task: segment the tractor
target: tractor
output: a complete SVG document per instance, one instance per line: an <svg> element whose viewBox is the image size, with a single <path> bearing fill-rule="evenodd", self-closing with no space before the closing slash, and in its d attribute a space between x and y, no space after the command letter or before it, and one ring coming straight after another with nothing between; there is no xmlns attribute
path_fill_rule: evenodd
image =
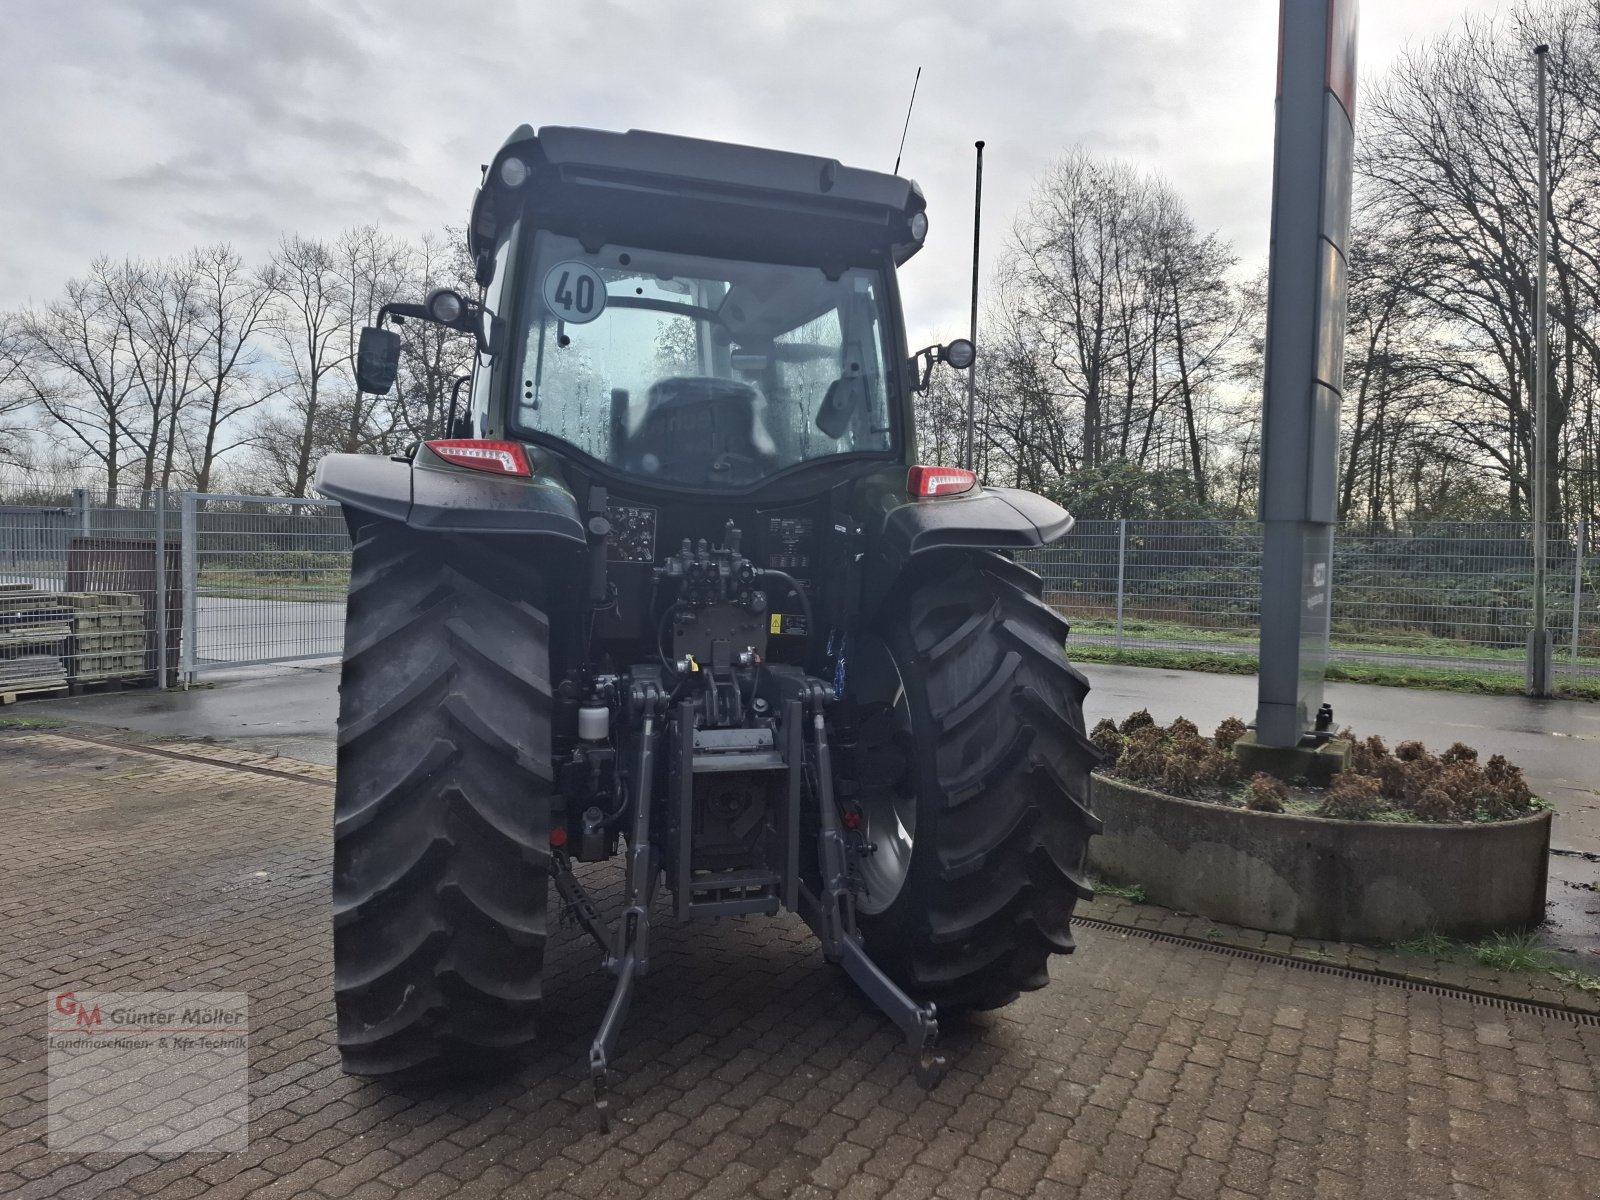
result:
<svg viewBox="0 0 1600 1200"><path fill-rule="evenodd" d="M912 181L814 156L651 133L520 126L483 170L466 231L477 289L435 289L420 303L386 304L358 343L357 387L386 395L398 375L404 321L436 322L472 339L477 352L466 399L441 430L397 456L330 454L318 466L316 490L341 504L354 543L339 701L333 897L337 1038L347 1072L417 1078L497 1067L536 1037L552 900L593 939L614 984L588 1055L596 1105L606 1119L608 1068L649 962L653 923L797 913L864 996L903 1032L924 1086L944 1072L937 1014L997 1008L1046 983L1049 957L1073 950L1070 920L1085 884L1092 749L1081 716L1087 681L1065 658L1066 621L1043 601L1040 578L1013 558L1066 536L1074 518L1029 491L979 485L972 470L917 463L913 400L937 367L972 370L974 346L963 339L908 355L896 276L928 234L924 196ZM617 858L621 908L608 922L574 866Z"/></svg>

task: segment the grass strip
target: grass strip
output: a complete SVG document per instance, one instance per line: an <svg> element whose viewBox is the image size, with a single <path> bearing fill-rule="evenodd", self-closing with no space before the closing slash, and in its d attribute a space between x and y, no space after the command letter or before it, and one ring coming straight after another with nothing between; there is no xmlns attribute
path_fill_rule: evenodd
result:
<svg viewBox="0 0 1600 1200"><path fill-rule="evenodd" d="M1494 695L1522 695L1525 686L1522 674L1518 672L1334 660L1327 664L1326 678L1339 681L1452 692ZM1254 654L1143 648L1121 648L1068 641L1068 657L1077 662L1100 662L1112 664L1239 675L1257 675L1259 662ZM1555 695L1567 699L1600 700L1600 679L1556 679Z"/></svg>

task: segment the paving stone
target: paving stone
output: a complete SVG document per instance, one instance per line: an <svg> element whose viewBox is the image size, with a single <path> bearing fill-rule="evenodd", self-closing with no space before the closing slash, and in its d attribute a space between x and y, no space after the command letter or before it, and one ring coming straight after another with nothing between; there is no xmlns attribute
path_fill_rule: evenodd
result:
<svg viewBox="0 0 1600 1200"><path fill-rule="evenodd" d="M332 1030L328 892L329 773L196 744L197 764L84 745L56 733L0 733L3 913L9 943L0 974L0 1186L5 1196L319 1196L329 1200L496 1195L561 1200L760 1197L766 1200L1157 1197L1306 1200L1351 1196L1583 1196L1600 1168L1600 1029L1567 1020L1085 928L1049 986L1002 1011L945 1031L954 1070L931 1095L912 1086L900 1036L828 965L795 919L657 927L652 970L622 1038L615 1132L601 1135L589 1110L583 1056L609 991L576 931L559 928L549 955L551 1023L546 1043L511 1079L431 1094L348 1080L339 1074ZM49 989L67 982L84 989L221 988L252 997L251 1144L237 1155L65 1157L45 1152L45 1077L35 1018ZM1240 943L1390 969L1388 951L1240 934ZM1093 916L1176 932L1217 927L1126 902L1095 901ZM608 916L616 910L615 863L581 868ZM242 773L233 764L269 765L303 780Z"/></svg>

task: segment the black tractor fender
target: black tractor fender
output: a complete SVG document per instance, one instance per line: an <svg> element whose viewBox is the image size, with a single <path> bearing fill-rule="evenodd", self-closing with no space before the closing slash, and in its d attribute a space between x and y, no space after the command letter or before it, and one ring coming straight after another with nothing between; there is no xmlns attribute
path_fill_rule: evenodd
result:
<svg viewBox="0 0 1600 1200"><path fill-rule="evenodd" d="M1076 522L1072 515L1059 505L1035 493L1015 488L987 487L965 495L912 500L889 509L877 537L872 539L863 577L863 610L875 613L914 560L938 551L977 549L1023 551L1043 548L1065 537Z"/></svg>
<svg viewBox="0 0 1600 1200"><path fill-rule="evenodd" d="M334 454L323 457L316 470L315 489L322 495L343 504L350 523L352 510L373 514L425 532L527 534L548 536L586 546L584 525L575 499L567 489L549 478L515 479L453 469L430 469L399 460L370 455Z"/></svg>

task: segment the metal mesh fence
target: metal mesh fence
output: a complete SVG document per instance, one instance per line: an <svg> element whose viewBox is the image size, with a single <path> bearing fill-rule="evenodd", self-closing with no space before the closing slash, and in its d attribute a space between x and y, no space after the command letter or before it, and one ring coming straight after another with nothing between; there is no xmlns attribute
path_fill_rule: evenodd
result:
<svg viewBox="0 0 1600 1200"><path fill-rule="evenodd" d="M1081 521L1064 543L1032 555L1029 564L1045 578L1046 598L1073 619L1075 641L1169 649L1226 647L1231 644L1254 650L1259 610L1260 532L1254 524L1240 522L1208 521L1170 522Z"/></svg>
<svg viewBox="0 0 1600 1200"><path fill-rule="evenodd" d="M184 669L191 673L217 667L312 659L339 655L342 644L345 594L348 586L350 541L337 503L264 497L185 494L180 505L185 577L193 582L185 626L195 634L184 642Z"/></svg>
<svg viewBox="0 0 1600 1200"><path fill-rule="evenodd" d="M0 698L131 683L160 683L175 676L181 637L182 581L173 511L156 496L142 496L133 506L98 504L81 494L66 503L0 506Z"/></svg>
<svg viewBox="0 0 1600 1200"><path fill-rule="evenodd" d="M1521 672L1526 658L1533 594L1532 538L1528 523L1435 523L1373 534L1341 529L1334 540L1331 658ZM1259 623L1261 530L1250 522L1081 521L1064 544L1028 556L1029 564L1044 577L1047 598L1073 620L1075 642L1122 647L1256 653ZM1591 532L1583 522L1548 527L1547 622L1554 635L1556 671L1568 675L1600 675L1600 607Z"/></svg>
<svg viewBox="0 0 1600 1200"><path fill-rule="evenodd" d="M350 545L337 504L275 497L150 494L116 504L80 493L61 502L0 506L0 694L114 681L161 682L163 660L168 681L221 667L333 657L340 653ZM1331 657L1522 672L1532 609L1532 549L1528 523L1431 524L1378 533L1341 529L1335 540ZM1261 530L1254 522L1083 521L1062 544L1025 557L1044 576L1047 599L1072 619L1075 644L1255 654L1259 621ZM1600 583L1592 532L1582 522L1550 527L1547 607L1558 674L1600 676ZM159 545L168 570L157 571Z"/></svg>
<svg viewBox="0 0 1600 1200"><path fill-rule="evenodd" d="M0 697L145 684L163 686L211 669L338 656L342 646L343 601L348 582L349 542L337 504L321 501L153 492L112 503L80 492L60 504L0 505Z"/></svg>

